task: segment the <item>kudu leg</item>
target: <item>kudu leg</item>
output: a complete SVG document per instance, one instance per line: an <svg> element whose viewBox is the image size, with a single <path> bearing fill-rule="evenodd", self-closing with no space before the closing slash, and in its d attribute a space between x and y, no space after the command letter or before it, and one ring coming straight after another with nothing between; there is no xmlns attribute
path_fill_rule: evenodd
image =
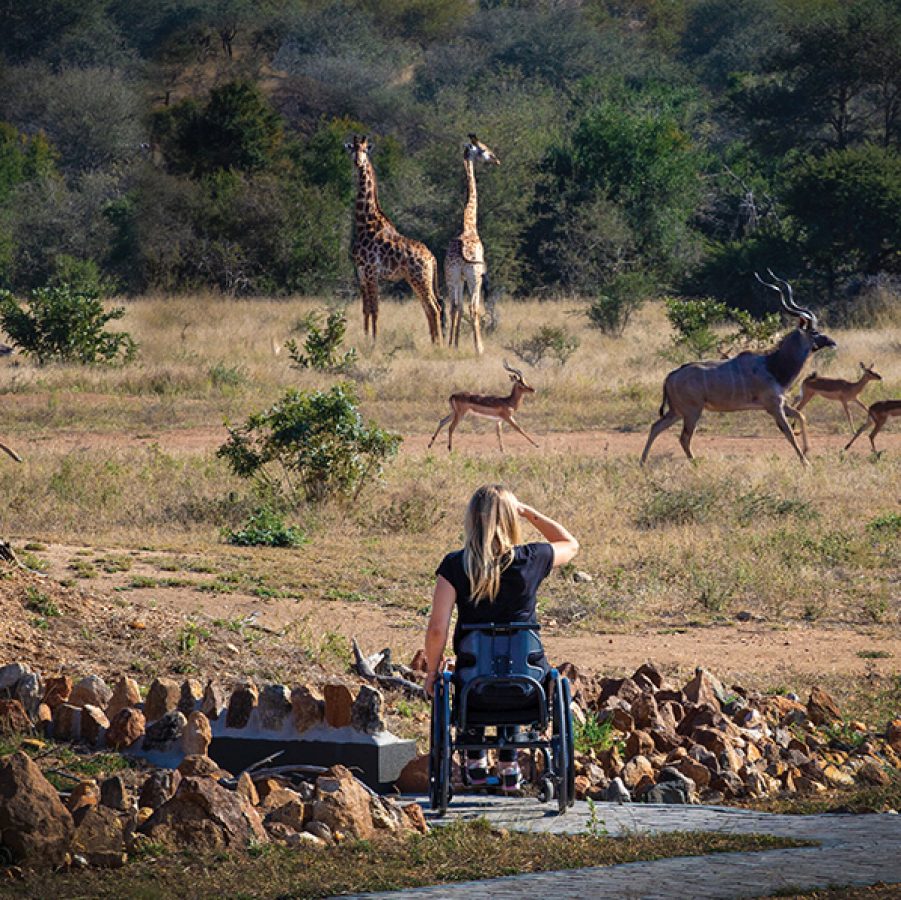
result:
<svg viewBox="0 0 901 900"><path fill-rule="evenodd" d="M683 427L679 439L680 444L689 460L694 459L690 446L692 437L701 415L701 411L686 413L683 417Z"/></svg>
<svg viewBox="0 0 901 900"><path fill-rule="evenodd" d="M809 466L810 463L805 454L798 445L794 434L786 418L786 412L789 408L796 415L801 417L803 423L803 415L799 413L795 409L781 405L772 409L768 410L778 426L798 455L803 464ZM803 428L802 423L802 433L806 433Z"/></svg>
<svg viewBox="0 0 901 900"><path fill-rule="evenodd" d="M783 407L785 414L789 417L798 421L801 433L802 441L802 448L805 455L809 452L809 444L806 426L806 417L801 413L799 409L792 407L786 403Z"/></svg>
<svg viewBox="0 0 901 900"><path fill-rule="evenodd" d="M536 449L539 445L519 426L511 415L511 416L504 418L513 428L530 442Z"/></svg>
<svg viewBox="0 0 901 900"><path fill-rule="evenodd" d="M644 465L652 445L661 432L670 427L682 417L671 408L656 422L651 427L647 441L641 457L640 464Z"/></svg>

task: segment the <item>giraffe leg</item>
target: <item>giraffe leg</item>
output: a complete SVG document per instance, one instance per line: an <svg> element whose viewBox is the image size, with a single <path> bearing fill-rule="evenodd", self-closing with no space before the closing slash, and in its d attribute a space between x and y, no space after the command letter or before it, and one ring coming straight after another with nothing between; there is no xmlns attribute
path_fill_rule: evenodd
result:
<svg viewBox="0 0 901 900"><path fill-rule="evenodd" d="M441 344L440 312L437 300L432 287L431 278L427 280L420 276L411 276L407 281L419 298L424 310L428 323L431 340L433 344Z"/></svg>
<svg viewBox="0 0 901 900"><path fill-rule="evenodd" d="M482 312L482 304L481 293L483 266L469 266L467 272L467 281L469 289L470 301L469 307L473 330L475 348L477 355L482 355L483 349L480 328L480 323Z"/></svg>
<svg viewBox="0 0 901 900"><path fill-rule="evenodd" d="M458 346L460 322L462 310L462 284L457 270L448 277L448 289L450 297L451 308L450 313L450 321L448 335L448 346Z"/></svg>
<svg viewBox="0 0 901 900"><path fill-rule="evenodd" d="M364 334L369 335L374 343L376 339L379 297L377 280L373 278L361 279L361 287L364 321Z"/></svg>

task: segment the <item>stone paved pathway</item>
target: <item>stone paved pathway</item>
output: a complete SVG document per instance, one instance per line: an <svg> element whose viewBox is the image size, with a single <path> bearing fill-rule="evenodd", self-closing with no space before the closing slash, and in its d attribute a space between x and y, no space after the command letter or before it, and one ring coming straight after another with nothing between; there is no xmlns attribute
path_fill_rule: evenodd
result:
<svg viewBox="0 0 901 900"><path fill-rule="evenodd" d="M497 900L532 898L647 900L722 900L762 896L791 888L802 890L827 887L901 882L901 814L787 816L723 807L596 803L597 818L611 836L634 832L656 833L683 830L766 834L819 841L818 847L678 858L585 869L533 874L401 891L364 895L368 898L490 898ZM467 818L484 816L497 826L533 832L574 833L588 830L589 807L580 801L563 817L554 815L551 807L532 800L482 796L454 798L448 816ZM416 797L427 810L427 800Z"/></svg>

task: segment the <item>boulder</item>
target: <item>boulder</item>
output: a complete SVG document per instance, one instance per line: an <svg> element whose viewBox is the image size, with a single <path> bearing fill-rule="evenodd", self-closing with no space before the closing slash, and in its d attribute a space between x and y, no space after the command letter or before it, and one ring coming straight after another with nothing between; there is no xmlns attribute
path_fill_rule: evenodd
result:
<svg viewBox="0 0 901 900"><path fill-rule="evenodd" d="M107 746L120 751L129 748L142 738L145 732L145 717L141 711L130 707L126 707L120 710L110 722L105 738Z"/></svg>
<svg viewBox="0 0 901 900"><path fill-rule="evenodd" d="M622 775L622 780L627 788L635 788L643 777L653 778L654 770L649 760L642 755L638 755L629 760L623 768Z"/></svg>
<svg viewBox="0 0 901 900"><path fill-rule="evenodd" d="M325 721L332 727L344 727L351 725L351 720L354 697L347 685L339 682L332 682L325 685L323 690L325 703Z"/></svg>
<svg viewBox="0 0 901 900"><path fill-rule="evenodd" d="M21 751L13 754L0 769L0 843L10 851L16 863L31 867L51 867L60 865L64 862L74 830L72 816L62 803L57 792L27 755Z"/></svg>
<svg viewBox="0 0 901 900"><path fill-rule="evenodd" d="M321 841L327 844L332 843L334 839L331 828L323 822L312 820L305 827L304 832L312 835Z"/></svg>
<svg viewBox="0 0 901 900"><path fill-rule="evenodd" d="M711 770L699 762L689 757L685 757L676 763L676 768L684 775L689 778L699 787L705 787L709 785L712 777Z"/></svg>
<svg viewBox="0 0 901 900"><path fill-rule="evenodd" d="M429 827L425 818L424 811L419 803L408 803L400 808L413 830L421 834L425 834L429 832Z"/></svg>
<svg viewBox="0 0 901 900"><path fill-rule="evenodd" d="M886 786L891 783L891 778L885 770L883 766L872 760L866 760L857 771L857 778L861 781L877 786Z"/></svg>
<svg viewBox="0 0 901 900"><path fill-rule="evenodd" d="M656 665L651 662L646 662L636 670L633 676L633 680L637 681L641 677L646 679L652 683L656 689L660 689L663 685L663 678L662 674Z"/></svg>
<svg viewBox="0 0 901 900"><path fill-rule="evenodd" d="M126 818L107 806L96 806L87 810L76 827L71 847L72 852L82 855L89 865L104 868L117 868L123 866L127 858L125 845L126 837Z"/></svg>
<svg viewBox="0 0 901 900"><path fill-rule="evenodd" d="M637 730L631 733L626 740L625 749L625 755L627 760L640 755L645 756L650 756L655 750L655 743L653 738L647 731Z"/></svg>
<svg viewBox="0 0 901 900"><path fill-rule="evenodd" d="M296 831L302 831L306 821L310 819L309 813L305 811L305 807L299 796L295 795L294 797L279 805L269 809L265 819L265 823L281 823Z"/></svg>
<svg viewBox="0 0 901 900"><path fill-rule="evenodd" d="M406 794L422 794L427 793L429 786L429 754L422 754L409 761L402 770L395 783L399 792Z"/></svg>
<svg viewBox="0 0 901 900"><path fill-rule="evenodd" d="M427 658L424 649L420 648L415 653L410 663L409 668L418 673L426 674L428 670Z"/></svg>
<svg viewBox="0 0 901 900"><path fill-rule="evenodd" d="M105 779L100 786L100 804L113 810L120 811L126 811L129 807L128 798L123 778L119 775L114 775Z"/></svg>
<svg viewBox="0 0 901 900"><path fill-rule="evenodd" d="M198 680L189 678L184 681L180 688L177 708L181 713L187 717L197 709L203 698L204 694L204 687Z"/></svg>
<svg viewBox="0 0 901 900"><path fill-rule="evenodd" d="M807 705L807 715L811 722L817 726L842 720L841 713L834 699L822 688L816 686L811 690Z"/></svg>
<svg viewBox="0 0 901 900"><path fill-rule="evenodd" d="M255 707L259 696L256 686L252 682L247 682L236 687L233 691L229 700L226 718L226 728L244 728L248 723Z"/></svg>
<svg viewBox="0 0 901 900"><path fill-rule="evenodd" d="M897 718L887 724L886 731L886 741L895 753L901 754L901 718Z"/></svg>
<svg viewBox="0 0 901 900"><path fill-rule="evenodd" d="M32 732L32 723L21 701L17 699L0 699L0 735L8 735Z"/></svg>
<svg viewBox="0 0 901 900"><path fill-rule="evenodd" d="M108 728L110 723L102 709L91 704L85 704L81 710L79 731L81 740L90 746L97 746Z"/></svg>
<svg viewBox="0 0 901 900"><path fill-rule="evenodd" d="M313 805L313 818L328 825L333 833L338 831L362 840L370 838L374 829L370 807L370 792L343 766L335 765L316 780L316 799Z"/></svg>
<svg viewBox="0 0 901 900"><path fill-rule="evenodd" d="M188 717L181 739L182 751L187 755L206 755L212 739L211 725L206 716L201 711L192 711Z"/></svg>
<svg viewBox="0 0 901 900"><path fill-rule="evenodd" d="M81 708L68 703L60 703L53 711L53 735L57 740L66 741L77 741L80 737L80 728Z"/></svg>
<svg viewBox="0 0 901 900"><path fill-rule="evenodd" d="M183 733L187 723L184 715L176 710L172 710L146 726L142 748L145 751L171 752L177 745Z"/></svg>
<svg viewBox="0 0 901 900"><path fill-rule="evenodd" d="M178 849L217 850L231 848L246 849L252 845L268 843L268 838L258 812L240 795L221 786L211 778L197 777L186 777L181 782L174 796L168 800L141 826L140 831L152 839Z"/></svg>
<svg viewBox="0 0 901 900"><path fill-rule="evenodd" d="M711 673L700 667L696 669L694 678L684 686L683 693L688 701L697 705L709 705L719 710L721 705L725 700L725 692L721 684Z"/></svg>
<svg viewBox="0 0 901 900"><path fill-rule="evenodd" d="M296 730L301 733L319 724L323 721L325 710L325 705L323 697L315 688L308 686L299 686L292 690L291 697L292 714Z"/></svg>
<svg viewBox="0 0 901 900"><path fill-rule="evenodd" d="M159 677L154 679L149 688L145 699L143 712L147 722L154 722L160 719L168 713L177 709L181 694L181 688L178 682L173 679L164 677Z"/></svg>
<svg viewBox="0 0 901 900"><path fill-rule="evenodd" d="M362 685L359 691L351 709L351 725L357 730L370 735L385 731L386 727L382 714L383 706L383 698L381 692L369 685Z"/></svg>
<svg viewBox="0 0 901 900"><path fill-rule="evenodd" d="M82 809L95 806L99 803L100 797L100 791L96 780L92 779L80 782L72 789L66 802L67 809L74 816Z"/></svg>
<svg viewBox="0 0 901 900"><path fill-rule="evenodd" d="M82 707L89 705L103 709L107 706L112 696L112 691L101 677L94 675L88 675L77 683L73 688L68 700L71 705Z"/></svg>
<svg viewBox="0 0 901 900"><path fill-rule="evenodd" d="M632 715L636 726L643 729L651 726L657 723L658 719L658 707L653 695L649 693L645 693L632 703Z"/></svg>
<svg viewBox="0 0 901 900"><path fill-rule="evenodd" d="M106 708L106 715L111 722L121 710L128 708L137 708L141 701L139 686L135 680L124 675L114 685L111 698Z"/></svg>
<svg viewBox="0 0 901 900"><path fill-rule="evenodd" d="M138 801L139 808L149 808L155 811L164 805L175 793L182 779L181 773L176 770L164 769L157 769L150 774L142 786Z"/></svg>
<svg viewBox="0 0 901 900"><path fill-rule="evenodd" d="M259 697L258 708L259 723L262 728L273 731L281 731L289 717L292 711L291 697L286 686L279 684L271 684L264 687Z"/></svg>
<svg viewBox="0 0 901 900"><path fill-rule="evenodd" d="M223 777L228 777L229 773L224 770L212 759L208 756L204 755L192 755L184 757L176 769L183 777L208 777L216 779Z"/></svg>
<svg viewBox="0 0 901 900"><path fill-rule="evenodd" d="M65 675L61 675L51 677L46 680L44 692L43 701L46 704L53 710L60 704L68 701L72 690L72 681L70 677Z"/></svg>
<svg viewBox="0 0 901 900"><path fill-rule="evenodd" d="M608 802L623 803L631 802L631 795L620 777L616 777L611 780L604 794L604 800Z"/></svg>
<svg viewBox="0 0 901 900"><path fill-rule="evenodd" d="M226 711L227 705L227 697L223 688L210 680L205 687L200 707L200 711L211 721L217 720Z"/></svg>
<svg viewBox="0 0 901 900"><path fill-rule="evenodd" d="M15 699L19 700L30 718L35 719L39 706L43 700L44 688L41 677L39 673L28 673L19 680L15 688Z"/></svg>
<svg viewBox="0 0 901 900"><path fill-rule="evenodd" d="M30 672L29 668L24 664L16 662L0 667L0 692L4 691L12 695L15 691L18 682Z"/></svg>
<svg viewBox="0 0 901 900"><path fill-rule="evenodd" d="M642 802L662 804L689 804L690 796L684 784L678 781L665 781L652 786L641 796Z"/></svg>

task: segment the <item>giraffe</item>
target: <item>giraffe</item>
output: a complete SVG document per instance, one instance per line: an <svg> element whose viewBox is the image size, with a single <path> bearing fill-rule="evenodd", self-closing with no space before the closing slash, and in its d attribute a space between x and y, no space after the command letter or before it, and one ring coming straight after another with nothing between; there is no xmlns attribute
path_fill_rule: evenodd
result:
<svg viewBox="0 0 901 900"><path fill-rule="evenodd" d="M442 339L437 288L437 263L434 256L423 243L401 235L381 210L378 200L376 178L369 156L369 145L367 137L354 135L352 142L345 144L345 149L351 154L357 175L358 188L355 209L355 230L352 248L352 256L357 272L362 298L365 333L376 340L379 302L378 282L380 278L392 281L405 279L420 300L427 318L432 343L440 344Z"/></svg>
<svg viewBox="0 0 901 900"><path fill-rule="evenodd" d="M445 259L445 275L450 301L450 325L447 342L458 348L460 326L462 317L464 291L468 288L470 301L469 305L476 351L480 356L483 351L480 329L480 319L482 311L482 288L487 269L485 264L483 247L477 231L477 194L474 164L476 160L500 165L500 161L488 147L479 141L475 134L469 134L469 142L464 149L463 157L468 189L468 193L463 215L463 225L461 233L450 241Z"/></svg>

